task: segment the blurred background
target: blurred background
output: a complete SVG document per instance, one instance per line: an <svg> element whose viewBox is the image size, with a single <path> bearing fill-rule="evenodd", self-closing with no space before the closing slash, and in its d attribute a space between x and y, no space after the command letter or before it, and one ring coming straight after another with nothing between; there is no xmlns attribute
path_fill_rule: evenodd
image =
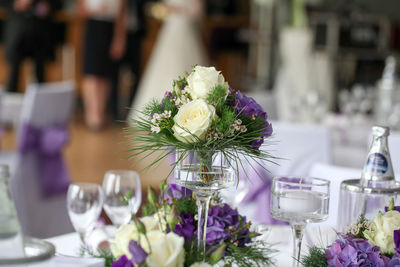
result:
<svg viewBox="0 0 400 267"><path fill-rule="evenodd" d="M349 167L360 167L368 150L368 130L362 135L355 129L369 129L374 123L390 125L395 130L400 128L400 93L397 81L397 61L400 49L399 2L394 0L377 1L371 0L308 0L220 0L127 1L127 6L121 7L113 0L62 1L0 0L0 85L2 89L0 99L1 151L15 151L18 146L18 134L26 103L26 93L33 84L55 84L66 81L73 81L75 102L68 126L70 136L64 154L72 181L102 182L105 171L112 169L141 169L147 162L142 162L135 166L135 162L127 159L127 139L123 131L130 107L137 108L142 106L147 95L161 98L164 91L171 89L172 79L178 77L172 70L182 74L196 63L213 66L220 70L232 88L246 92L257 100L269 114L269 119L304 124L316 124L328 126L342 144L349 144L359 150L360 159L351 164L340 155L348 154L347 150L335 151L336 163ZM160 168L141 173L142 187L158 184L165 176L168 163L162 163ZM43 102L43 113L53 113L47 102ZM355 135L348 136L343 132L347 130ZM122 11L124 19L120 23Z"/></svg>

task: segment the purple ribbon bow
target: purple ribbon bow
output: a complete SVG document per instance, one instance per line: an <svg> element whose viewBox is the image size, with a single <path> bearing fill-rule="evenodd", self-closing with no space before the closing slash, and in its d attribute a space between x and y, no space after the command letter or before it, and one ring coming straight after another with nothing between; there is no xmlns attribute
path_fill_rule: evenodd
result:
<svg viewBox="0 0 400 267"><path fill-rule="evenodd" d="M68 173L62 158L61 150L68 142L69 138L66 126L49 127L41 129L27 123L22 126L19 148L20 154L33 153L37 155L39 163L40 177L39 182L41 186L42 192L45 197L53 196L61 193L65 193L69 185L70 181Z"/></svg>
<svg viewBox="0 0 400 267"><path fill-rule="evenodd" d="M248 183L249 190L245 198L241 201L244 203L250 203L255 202L260 210L261 211L256 213L253 219L260 223L268 224L281 225L285 225L289 223L280 221L273 218L270 214L270 199L271 195L272 175L259 165L255 166L250 168L247 172L248 177L252 179L252 183ZM247 177L244 177L244 174L241 174L242 177L238 178L246 180Z"/></svg>

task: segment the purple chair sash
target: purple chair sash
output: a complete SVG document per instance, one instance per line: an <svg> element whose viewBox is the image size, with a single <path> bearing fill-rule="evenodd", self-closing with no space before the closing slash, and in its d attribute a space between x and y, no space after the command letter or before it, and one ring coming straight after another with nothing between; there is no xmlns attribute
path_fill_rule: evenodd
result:
<svg viewBox="0 0 400 267"><path fill-rule="evenodd" d="M247 174L248 178L242 173L240 179L246 179L250 178L251 182L247 180L247 185L249 188L249 190L245 197L242 201L242 203L255 203L260 211L256 213L254 218L251 218L259 223L270 224L274 224L285 225L289 223L280 221L273 218L270 214L270 202L272 179L271 174L266 171L265 169L258 165L250 167Z"/></svg>
<svg viewBox="0 0 400 267"><path fill-rule="evenodd" d="M23 154L30 153L34 153L38 156L40 176L39 182L44 196L48 197L60 194L65 193L70 182L69 176L61 154L62 148L69 142L69 135L66 126L49 127L41 129L26 123L21 127L21 136L19 144L19 153Z"/></svg>

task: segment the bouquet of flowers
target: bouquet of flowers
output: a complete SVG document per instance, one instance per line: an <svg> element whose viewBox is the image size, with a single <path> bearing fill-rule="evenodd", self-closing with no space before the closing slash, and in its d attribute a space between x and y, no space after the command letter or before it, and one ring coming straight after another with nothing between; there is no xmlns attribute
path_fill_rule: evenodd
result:
<svg viewBox="0 0 400 267"><path fill-rule="evenodd" d="M189 189L174 184L168 185L164 182L160 185L161 194L158 200L153 190L149 188L147 205L143 208L144 217L140 219L134 217L132 224L122 225L116 232L115 238L110 241L112 254L108 259L108 266L116 267L145 266L153 267L210 266L222 260L227 267L234 263L238 266L267 266L272 263L269 254L273 252L262 240L254 240L260 234L250 231L250 223L234 209L225 204L212 203L208 213L209 219L207 224L206 249L206 257L204 263L196 245L197 219L195 198Z"/></svg>
<svg viewBox="0 0 400 267"><path fill-rule="evenodd" d="M147 167L150 167L175 151L170 148L175 148L181 151L195 151L200 157L202 162L210 162L212 155L216 152L222 152L236 171L240 165L239 155L249 156L253 159L265 160L271 158L270 154L259 149L265 139L272 134L272 126L267 120L267 114L256 101L229 87L222 74L213 67L195 66L190 74L188 73L174 81L172 91L167 91L161 101L154 100L146 106L139 116L131 119L131 126L128 130L132 135L132 145L130 151L133 157L139 157L144 158L156 152L164 152L156 154L158 158ZM203 168L210 168L205 163ZM188 156L183 153L182 158Z"/></svg>
<svg viewBox="0 0 400 267"><path fill-rule="evenodd" d="M385 213L380 212L371 220L366 219L361 214L359 221L351 224L346 232L338 234L339 238L332 244L326 248L311 247L309 255L302 259L302 265L309 267L316 267L331 266L339 267L366 266L389 267L400 266L400 206L394 206L393 198L389 206L385 208Z"/></svg>

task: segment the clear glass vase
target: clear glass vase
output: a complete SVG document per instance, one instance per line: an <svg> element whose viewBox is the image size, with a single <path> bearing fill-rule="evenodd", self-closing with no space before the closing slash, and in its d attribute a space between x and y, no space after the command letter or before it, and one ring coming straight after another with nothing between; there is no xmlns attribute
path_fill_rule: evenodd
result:
<svg viewBox="0 0 400 267"><path fill-rule="evenodd" d="M198 210L198 249L202 254L204 260L205 256L206 241L207 231L208 209L210 200L214 193L220 190L232 186L235 182L235 173L232 167L232 162L221 152L212 152L208 150L196 151L176 150L176 155L175 178L177 184L192 190L196 197L196 201Z"/></svg>

